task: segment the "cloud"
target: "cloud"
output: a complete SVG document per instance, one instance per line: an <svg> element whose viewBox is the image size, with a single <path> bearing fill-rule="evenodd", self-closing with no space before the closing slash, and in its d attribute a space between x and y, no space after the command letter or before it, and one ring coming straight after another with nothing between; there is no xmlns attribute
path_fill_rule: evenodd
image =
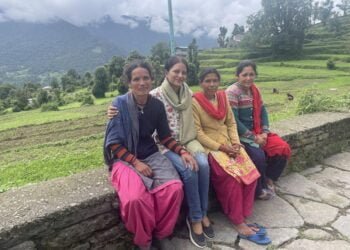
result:
<svg viewBox="0 0 350 250"><path fill-rule="evenodd" d="M78 26L99 22L109 15L115 22L125 24L133 27L137 25L134 19L126 18L126 16L137 17L142 20L148 20L151 29L160 32L168 32L168 0L0 0L0 21L14 21L37 22L51 22L58 19L62 19ZM200 0L172 0L173 9L174 29L176 33L193 34L199 36L205 34L213 37L217 36L220 26L226 26L230 32L236 22L240 25L245 25L247 16L258 11L261 7L260 0L210 0L206 1Z"/></svg>
<svg viewBox="0 0 350 250"><path fill-rule="evenodd" d="M40 23L50 22L58 19L62 19L76 25L80 26L100 21L108 15L116 22L126 24L132 27L137 25L137 22L124 16L132 16L149 20L150 28L155 31L162 32L168 32L168 0L32 0L28 1L22 0L0 0L0 21L10 21L42 22ZM246 17L260 9L260 0L217 0L213 1L193 0L172 0L173 9L174 29L176 33L191 33L198 36L208 34L214 37L217 35L219 27L224 25L231 29L234 23L242 25L245 23Z"/></svg>

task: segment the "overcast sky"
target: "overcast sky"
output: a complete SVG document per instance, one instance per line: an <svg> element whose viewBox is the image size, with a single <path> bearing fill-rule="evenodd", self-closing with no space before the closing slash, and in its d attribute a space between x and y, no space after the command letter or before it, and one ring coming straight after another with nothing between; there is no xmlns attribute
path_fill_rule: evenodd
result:
<svg viewBox="0 0 350 250"><path fill-rule="evenodd" d="M135 16L141 19L150 18L151 29L160 32L168 32L168 0L0 0L0 21L6 21L10 20L34 22L49 22L60 18L76 25L82 25L93 22L98 22L104 17L108 15L116 22L136 26L135 22L124 16ZM191 33L198 36L206 33L216 38L220 26L225 25L231 30L235 22L244 26L247 16L258 11L261 7L260 0L172 0L173 9L174 29L176 33ZM228 27L230 23L232 27Z"/></svg>

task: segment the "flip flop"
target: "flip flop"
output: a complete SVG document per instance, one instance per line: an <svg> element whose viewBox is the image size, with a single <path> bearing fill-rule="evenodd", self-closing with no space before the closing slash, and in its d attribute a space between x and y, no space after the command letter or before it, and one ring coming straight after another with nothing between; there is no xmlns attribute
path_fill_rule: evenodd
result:
<svg viewBox="0 0 350 250"><path fill-rule="evenodd" d="M254 232L256 232L256 234L260 235L264 235L268 232L267 231L265 227L260 225L257 223L250 223L252 224L247 224L247 226L252 227L258 228L259 230Z"/></svg>
<svg viewBox="0 0 350 250"><path fill-rule="evenodd" d="M271 240L267 235L255 234L247 236L247 235L238 234L237 239L238 241L239 239L239 238L248 240L255 243L259 245L267 245L271 243Z"/></svg>

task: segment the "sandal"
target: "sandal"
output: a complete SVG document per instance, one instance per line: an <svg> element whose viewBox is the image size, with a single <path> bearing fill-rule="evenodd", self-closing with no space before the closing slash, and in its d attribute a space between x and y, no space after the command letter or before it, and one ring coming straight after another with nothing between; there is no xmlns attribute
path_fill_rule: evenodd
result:
<svg viewBox="0 0 350 250"><path fill-rule="evenodd" d="M267 200L271 199L274 195L269 189L262 189L262 193L256 198L262 200Z"/></svg>
<svg viewBox="0 0 350 250"><path fill-rule="evenodd" d="M259 245L267 245L271 243L271 239L266 235L256 234L250 235L246 235L238 234L236 242L237 240L238 242L240 238L243 239L245 239L255 243Z"/></svg>
<svg viewBox="0 0 350 250"><path fill-rule="evenodd" d="M252 228L253 227L260 229L259 230L254 232L259 235L264 235L268 232L267 231L265 227L260 225L257 223L250 223L252 224L248 224L246 225Z"/></svg>
<svg viewBox="0 0 350 250"><path fill-rule="evenodd" d="M267 189L270 190L274 195L276 192L276 190L274 185L267 184Z"/></svg>

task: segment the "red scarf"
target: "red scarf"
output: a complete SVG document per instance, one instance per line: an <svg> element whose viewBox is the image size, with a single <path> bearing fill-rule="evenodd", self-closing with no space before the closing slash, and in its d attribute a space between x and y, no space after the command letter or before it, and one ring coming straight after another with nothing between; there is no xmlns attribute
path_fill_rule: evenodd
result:
<svg viewBox="0 0 350 250"><path fill-rule="evenodd" d="M193 96L198 102L203 109L212 117L218 120L221 120L225 118L227 111L227 105L226 107L227 102L226 95L224 91L217 91L216 95L218 102L218 107L216 108L207 98L202 91L194 94Z"/></svg>
<svg viewBox="0 0 350 250"><path fill-rule="evenodd" d="M272 133L268 133L267 142L263 148L267 155L271 157L271 156L278 155L283 155L287 157L289 159L291 155L291 151L290 147L287 142L286 142L276 134ZM250 89L251 89L252 94L253 98L253 132L256 134L260 134L262 133L261 124L261 119L262 99L258 89L255 84L252 84Z"/></svg>
<svg viewBox="0 0 350 250"><path fill-rule="evenodd" d="M253 98L253 129L255 134L261 134L262 130L261 129L261 115L262 103L262 99L258 89L255 84L252 84L250 88Z"/></svg>

